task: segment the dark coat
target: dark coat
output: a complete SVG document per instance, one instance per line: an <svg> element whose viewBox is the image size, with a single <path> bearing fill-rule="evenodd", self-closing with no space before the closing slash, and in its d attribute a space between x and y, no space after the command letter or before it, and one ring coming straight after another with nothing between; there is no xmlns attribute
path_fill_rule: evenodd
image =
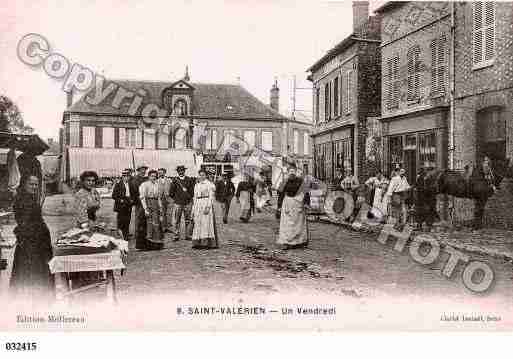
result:
<svg viewBox="0 0 513 359"><path fill-rule="evenodd" d="M147 180L147 177L136 176L131 179L129 183L130 187L130 192L133 205L140 206L142 205L140 199L139 186Z"/></svg>
<svg viewBox="0 0 513 359"><path fill-rule="evenodd" d="M169 196L174 200L176 204L181 205L185 205L191 203L194 196L195 179L190 177L184 176L186 177L182 180L178 177L173 178L173 180L170 186L170 191ZM183 190L185 187L185 191Z"/></svg>
<svg viewBox="0 0 513 359"><path fill-rule="evenodd" d="M216 182L216 189L215 194L217 201L221 202L225 202L233 197L235 193L235 187L233 183L229 180L223 181L225 180L220 180Z"/></svg>
<svg viewBox="0 0 513 359"><path fill-rule="evenodd" d="M133 188L129 181L129 189L130 195L128 198L126 195L126 189L122 179L114 185L112 196L114 200L114 212L118 212L130 210L133 203L132 194Z"/></svg>

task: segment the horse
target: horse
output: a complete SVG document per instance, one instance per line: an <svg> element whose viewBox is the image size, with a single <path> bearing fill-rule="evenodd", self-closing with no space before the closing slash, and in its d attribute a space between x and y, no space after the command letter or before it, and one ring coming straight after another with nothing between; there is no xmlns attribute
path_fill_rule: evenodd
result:
<svg viewBox="0 0 513 359"><path fill-rule="evenodd" d="M473 199L475 204L474 218L472 228L477 229L482 228L482 223L485 207L488 200L493 194L504 178L511 178L513 173L512 168L512 162L509 158L505 160L497 160L492 167L493 178L491 184L485 177L480 167L474 167L470 173L468 166L464 173L455 170L441 169L435 169L419 174L416 191L421 195L420 201L427 204L431 207L428 211L436 213L436 209L432 207L436 205L436 195L441 194L449 195L460 198Z"/></svg>

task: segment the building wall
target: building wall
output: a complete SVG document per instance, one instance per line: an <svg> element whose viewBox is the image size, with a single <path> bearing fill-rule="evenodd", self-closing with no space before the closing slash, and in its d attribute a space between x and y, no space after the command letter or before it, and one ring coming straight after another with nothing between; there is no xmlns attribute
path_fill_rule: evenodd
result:
<svg viewBox="0 0 513 359"><path fill-rule="evenodd" d="M513 156L513 47L513 2L495 2L495 9L496 26L495 31L495 61L489 66L482 68L476 68L473 63L473 11L471 2L459 3L455 6L456 10L455 93L455 162L456 168L462 168L466 165L475 165L477 158L477 143L476 112L494 106L500 107L506 120L506 150L508 156Z"/></svg>
<svg viewBox="0 0 513 359"><path fill-rule="evenodd" d="M449 94L448 82L449 78L450 20L447 3L439 4L434 11L433 2L411 2L383 14L382 26L383 38L381 50L382 61L381 72L382 83L381 88L382 100L381 107L383 116L387 116L414 111L444 104L448 104ZM431 70L433 69L432 56L430 46L434 39L440 38L443 33L446 39L444 49L445 68L444 77L444 90L442 95L432 92ZM419 82L419 97L415 100L408 100L408 64L407 59L408 51L417 46L420 51L419 57L420 61ZM395 57L399 57L399 87L398 106L394 108L388 108L387 103L389 91L388 61Z"/></svg>

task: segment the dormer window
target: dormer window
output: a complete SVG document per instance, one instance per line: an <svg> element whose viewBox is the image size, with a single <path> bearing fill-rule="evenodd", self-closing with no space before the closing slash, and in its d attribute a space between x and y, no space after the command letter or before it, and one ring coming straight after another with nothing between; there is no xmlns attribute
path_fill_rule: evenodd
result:
<svg viewBox="0 0 513 359"><path fill-rule="evenodd" d="M187 103L184 99L180 99L176 101L173 108L173 114L178 116L182 116L187 115L188 111L187 110Z"/></svg>

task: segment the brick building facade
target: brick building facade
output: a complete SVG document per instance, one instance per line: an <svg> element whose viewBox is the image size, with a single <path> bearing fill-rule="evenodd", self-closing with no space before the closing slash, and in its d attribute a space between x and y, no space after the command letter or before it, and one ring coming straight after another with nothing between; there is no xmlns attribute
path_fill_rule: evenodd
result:
<svg viewBox="0 0 513 359"><path fill-rule="evenodd" d="M353 5L353 33L337 45L307 70L311 72L309 78L313 83L313 111L315 128L313 134L314 150L315 176L329 183L334 178L336 169L350 170L361 179L367 178L371 171L366 155L367 123L368 118L379 116L380 112L381 83L380 60L380 16L369 17L368 1L355 1Z"/></svg>

